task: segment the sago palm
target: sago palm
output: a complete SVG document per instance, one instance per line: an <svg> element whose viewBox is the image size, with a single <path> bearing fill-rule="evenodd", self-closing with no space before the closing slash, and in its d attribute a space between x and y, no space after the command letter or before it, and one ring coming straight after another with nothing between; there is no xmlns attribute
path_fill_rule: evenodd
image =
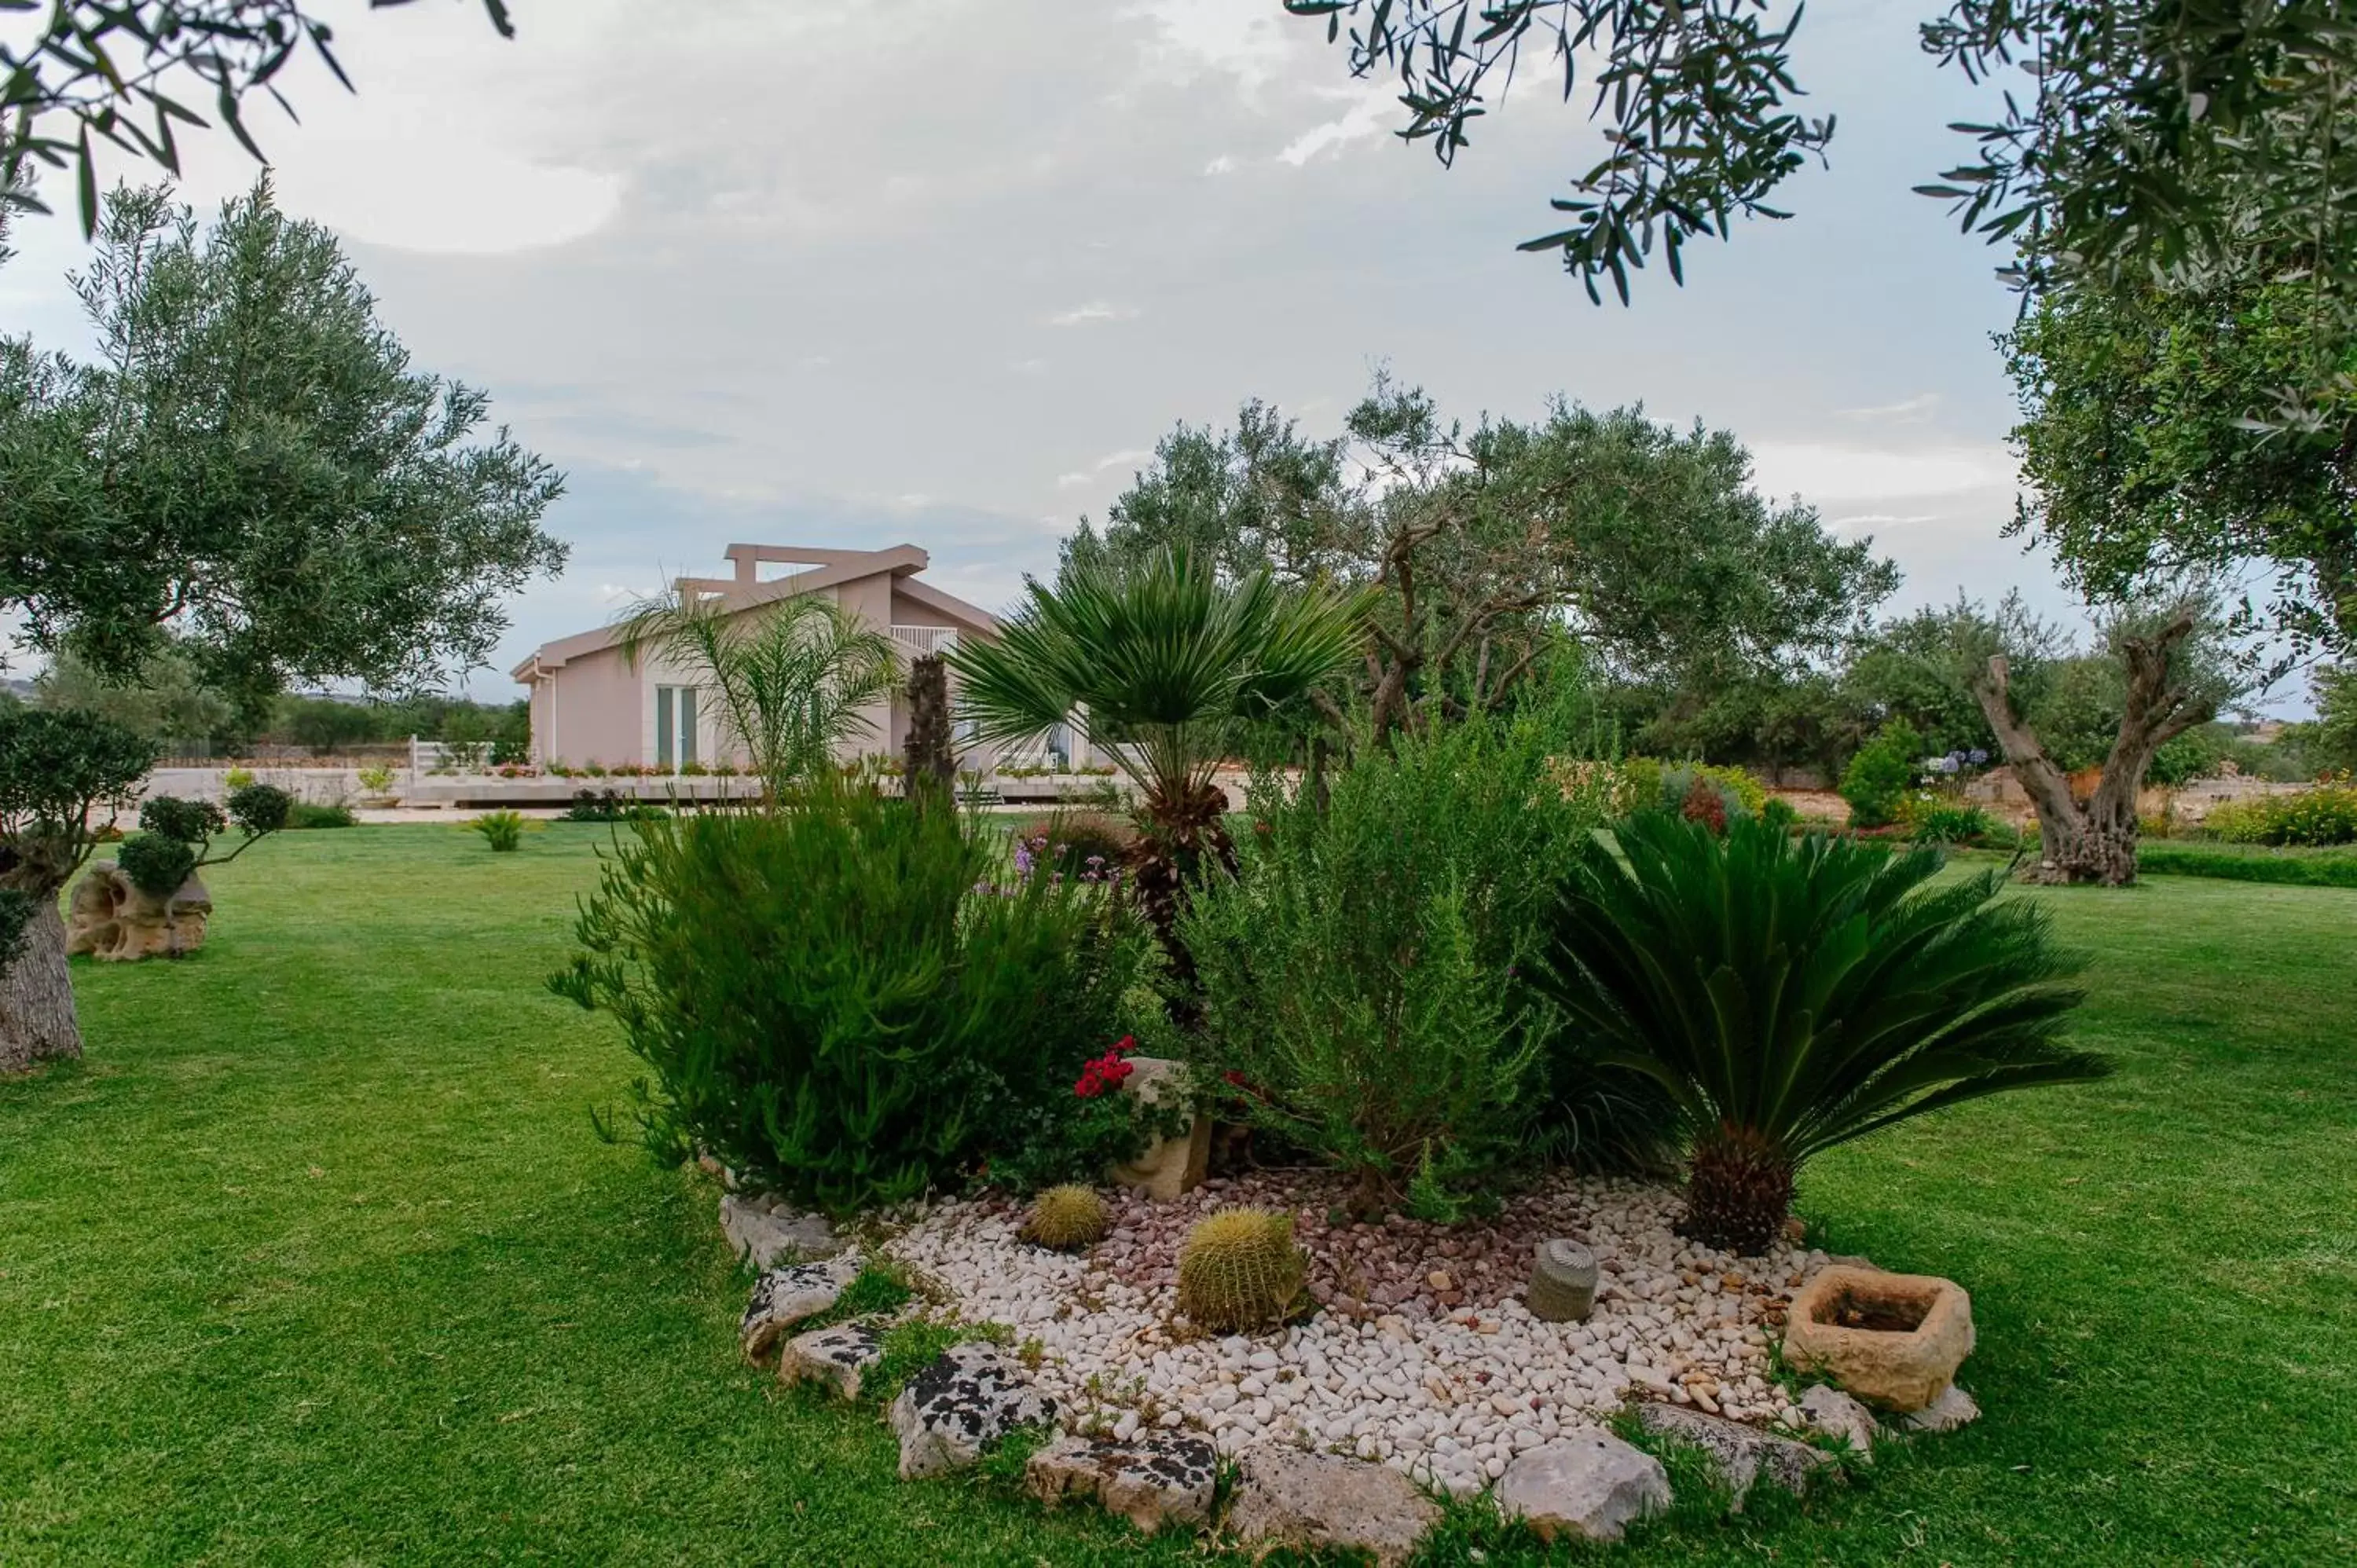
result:
<svg viewBox="0 0 2357 1568"><path fill-rule="evenodd" d="M1170 550L1127 572L1106 565L1076 567L1053 589L1034 580L994 640L963 642L947 656L961 680L960 707L988 743L1025 742L1069 720L1136 785L1145 835L1137 863L1139 894L1183 973L1186 957L1169 938L1178 887L1205 854L1227 857L1223 794L1210 780L1214 768L1233 750L1244 723L1304 693L1349 660L1358 650L1368 600L1360 594L1281 590L1265 572L1222 585L1208 562Z"/></svg>
<svg viewBox="0 0 2357 1568"><path fill-rule="evenodd" d="M1941 1107L2017 1088L2096 1079L2110 1069L2104 1058L2059 1043L2082 993L2072 982L2079 964L2055 945L2043 908L2006 893L1999 871L1935 884L1943 857L1929 848L1894 855L1878 845L1817 836L1798 839L1753 821L1736 821L1723 838L1663 812L1627 820L1615 830L1619 850L1599 842L1585 847L1555 909L1548 986L1566 1014L1565 1047L1599 1067L1640 1074L1670 1100L1690 1142L1685 1231L1707 1244L1745 1252L1764 1251L1783 1226L1798 1167L1821 1151Z"/></svg>
<svg viewBox="0 0 2357 1568"><path fill-rule="evenodd" d="M742 749L770 806L832 762L836 746L874 728L864 712L891 693L899 663L891 638L821 596L797 596L749 608L734 608L724 599L683 588L634 607L620 623L619 647L632 668L650 657L666 662L714 693L724 739Z"/></svg>

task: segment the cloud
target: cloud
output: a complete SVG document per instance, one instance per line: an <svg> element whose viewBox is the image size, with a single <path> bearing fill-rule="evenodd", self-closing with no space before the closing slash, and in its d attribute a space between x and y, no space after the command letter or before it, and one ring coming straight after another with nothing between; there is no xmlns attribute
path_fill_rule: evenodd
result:
<svg viewBox="0 0 2357 1568"><path fill-rule="evenodd" d="M1222 176L1233 172L1238 166L1236 159L1230 155L1222 154L1212 158L1204 166L1203 174L1208 177Z"/></svg>
<svg viewBox="0 0 2357 1568"><path fill-rule="evenodd" d="M2000 445L1955 445L1910 450L1845 446L1831 443L1761 441L1751 444L1756 488L1771 496L1797 495L1818 504L1882 501L1901 498L1942 496L2008 489L2016 483L2017 468L2011 455Z"/></svg>
<svg viewBox="0 0 2357 1568"><path fill-rule="evenodd" d="M1300 168L1323 155L1338 153L1345 146L1384 132L1398 103L1389 86L1381 89L1344 94L1353 100L1345 113L1298 135L1277 154L1277 160Z"/></svg>
<svg viewBox="0 0 2357 1568"><path fill-rule="evenodd" d="M1015 360L1008 362L1007 369L1012 373L1028 376L1038 376L1046 373L1049 364L1045 359L1034 357Z"/></svg>
<svg viewBox="0 0 2357 1568"><path fill-rule="evenodd" d="M1831 520L1829 526L1836 528L1847 527L1915 524L1938 521L1940 515L1931 513L1900 514L1878 512L1869 512L1839 517Z"/></svg>
<svg viewBox="0 0 2357 1568"><path fill-rule="evenodd" d="M1095 300L1050 316L1047 323L1052 327L1066 328L1134 319L1141 313L1135 306L1114 304L1101 300Z"/></svg>
<svg viewBox="0 0 2357 1568"><path fill-rule="evenodd" d="M1098 459L1083 470L1071 472L1059 476L1056 481L1059 488L1067 489L1082 487L1095 481L1110 470L1122 469L1132 470L1153 456L1151 449L1134 448L1113 452Z"/></svg>
<svg viewBox="0 0 2357 1568"><path fill-rule="evenodd" d="M1925 422L1943 402L1938 392L1924 392L1891 404L1836 410L1837 416L1863 422L1899 424L1918 424Z"/></svg>

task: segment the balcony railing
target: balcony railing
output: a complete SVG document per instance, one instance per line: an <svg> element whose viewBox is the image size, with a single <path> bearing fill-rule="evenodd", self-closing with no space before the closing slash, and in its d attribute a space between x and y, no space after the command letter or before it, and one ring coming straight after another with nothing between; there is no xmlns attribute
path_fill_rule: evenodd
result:
<svg viewBox="0 0 2357 1568"><path fill-rule="evenodd" d="M889 627L889 634L894 640L919 655L937 655L954 648L956 644L956 630L952 628L899 625Z"/></svg>

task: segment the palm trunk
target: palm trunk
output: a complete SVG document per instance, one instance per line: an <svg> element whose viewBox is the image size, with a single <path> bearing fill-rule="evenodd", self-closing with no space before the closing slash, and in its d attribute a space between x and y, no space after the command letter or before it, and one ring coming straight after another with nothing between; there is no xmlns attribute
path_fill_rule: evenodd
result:
<svg viewBox="0 0 2357 1568"><path fill-rule="evenodd" d="M1764 1254L1781 1236L1793 1194L1794 1170L1791 1158L1760 1134L1728 1122L1696 1137L1690 1159L1685 1211L1677 1227L1682 1233L1710 1247L1746 1255Z"/></svg>
<svg viewBox="0 0 2357 1568"><path fill-rule="evenodd" d="M53 890L39 898L26 932L22 950L0 977L0 1073L21 1071L49 1059L79 1058L82 1048L66 954L66 931Z"/></svg>
<svg viewBox="0 0 2357 1568"><path fill-rule="evenodd" d="M1166 955L1172 983L1165 1003L1172 1022L1189 1031L1200 1024L1201 1013L1195 963L1177 929L1189 883L1201 872L1208 856L1231 872L1235 866L1234 848L1222 822L1227 798L1217 786L1208 784L1181 800L1149 797L1145 803L1143 832L1131 851L1132 881L1142 908Z"/></svg>

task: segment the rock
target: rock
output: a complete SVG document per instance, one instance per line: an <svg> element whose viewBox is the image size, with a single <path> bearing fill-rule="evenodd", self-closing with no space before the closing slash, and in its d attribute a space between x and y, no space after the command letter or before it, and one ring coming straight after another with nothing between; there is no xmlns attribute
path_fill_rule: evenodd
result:
<svg viewBox="0 0 2357 1568"><path fill-rule="evenodd" d="M1157 1139L1134 1161L1111 1166L1108 1175L1114 1183L1135 1188L1156 1201L1168 1201L1203 1184L1208 1168L1211 1135L1211 1120L1200 1113L1193 1116L1184 1133ZM1122 1081L1119 1092L1135 1096L1146 1106L1157 1106L1187 1091L1186 1066L1175 1059L1135 1057L1128 1059L1133 1071Z"/></svg>
<svg viewBox="0 0 2357 1568"><path fill-rule="evenodd" d="M1243 1544L1361 1551L1387 1568L1405 1562L1440 1511L1405 1474L1387 1466L1271 1444L1245 1450L1229 1518L1229 1527Z"/></svg>
<svg viewBox="0 0 2357 1568"><path fill-rule="evenodd" d="M845 1324L802 1334L787 1341L780 1351L779 1370L781 1382L819 1382L831 1388L840 1397L846 1400L857 1398L865 1373L882 1359L881 1339L876 1329L862 1324Z"/></svg>
<svg viewBox="0 0 2357 1568"><path fill-rule="evenodd" d="M1167 1521L1192 1529L1210 1525L1216 1483L1218 1454L1211 1443L1191 1433L1149 1432L1135 1438L1111 1441L1066 1435L1034 1454L1026 1464L1026 1488L1043 1500L1094 1497L1107 1511L1123 1516L1142 1531L1152 1534Z"/></svg>
<svg viewBox="0 0 2357 1568"><path fill-rule="evenodd" d="M1811 1427L1823 1434L1846 1440L1857 1455L1869 1456L1878 1424L1870 1411L1856 1398L1835 1388L1821 1384L1806 1389L1798 1402Z"/></svg>
<svg viewBox="0 0 2357 1568"><path fill-rule="evenodd" d="M1792 1299L1782 1349L1787 1361L1799 1370L1823 1372L1859 1397L1897 1412L1917 1411L1930 1405L1947 1386L1975 1344L1969 1296L1953 1282L1931 1276L1893 1274L1833 1263L1808 1281Z"/></svg>
<svg viewBox="0 0 2357 1568"><path fill-rule="evenodd" d="M94 863L75 887L69 902L67 948L69 955L87 954L102 961L135 961L152 957L179 958L202 948L212 903L199 878L191 874L169 898L159 898L138 888L113 860Z"/></svg>
<svg viewBox="0 0 2357 1568"><path fill-rule="evenodd" d="M856 1259L845 1256L823 1262L794 1264L768 1270L757 1282L740 1326L740 1341L747 1358L759 1361L795 1325L833 1308L843 1289L856 1273Z"/></svg>
<svg viewBox="0 0 2357 1568"><path fill-rule="evenodd" d="M1523 1517L1543 1538L1552 1542L1559 1534L1596 1541L1618 1541L1631 1521L1667 1509L1673 1499L1666 1471L1659 1460L1600 1429L1587 1429L1524 1452L1509 1463L1496 1487L1496 1501L1508 1517Z"/></svg>
<svg viewBox="0 0 2357 1568"><path fill-rule="evenodd" d="M1639 1406L1639 1422L1645 1431L1702 1448L1715 1460L1731 1494L1733 1510L1739 1512L1753 1485L1763 1476L1790 1492L1803 1493L1820 1471L1833 1464L1832 1455L1807 1444L1730 1420L1669 1404L1649 1402Z"/></svg>
<svg viewBox="0 0 2357 1568"><path fill-rule="evenodd" d="M1893 1425L1907 1432L1936 1434L1952 1431L1976 1420L1980 1413L1976 1402L1964 1391L1952 1383L1932 1403L1921 1410L1896 1417Z"/></svg>
<svg viewBox="0 0 2357 1568"><path fill-rule="evenodd" d="M741 1257L748 1257L757 1269L768 1270L780 1264L826 1259L841 1254L846 1245L823 1216L801 1216L780 1206L770 1212L770 1199L741 1197L730 1192L720 1198L720 1222L729 1245Z"/></svg>
<svg viewBox="0 0 2357 1568"><path fill-rule="evenodd" d="M904 1481L941 1475L974 1465L984 1450L1017 1426L1044 1423L1054 1419L1055 1403L1034 1391L1021 1368L993 1345L972 1343L954 1346L911 1379L891 1408L889 1420L900 1444L899 1475Z"/></svg>
<svg viewBox="0 0 2357 1568"><path fill-rule="evenodd" d="M1525 1300L1532 1316L1549 1322L1584 1322L1591 1316L1598 1275L1597 1262L1588 1249L1571 1240L1558 1239L1544 1241L1537 1247Z"/></svg>

